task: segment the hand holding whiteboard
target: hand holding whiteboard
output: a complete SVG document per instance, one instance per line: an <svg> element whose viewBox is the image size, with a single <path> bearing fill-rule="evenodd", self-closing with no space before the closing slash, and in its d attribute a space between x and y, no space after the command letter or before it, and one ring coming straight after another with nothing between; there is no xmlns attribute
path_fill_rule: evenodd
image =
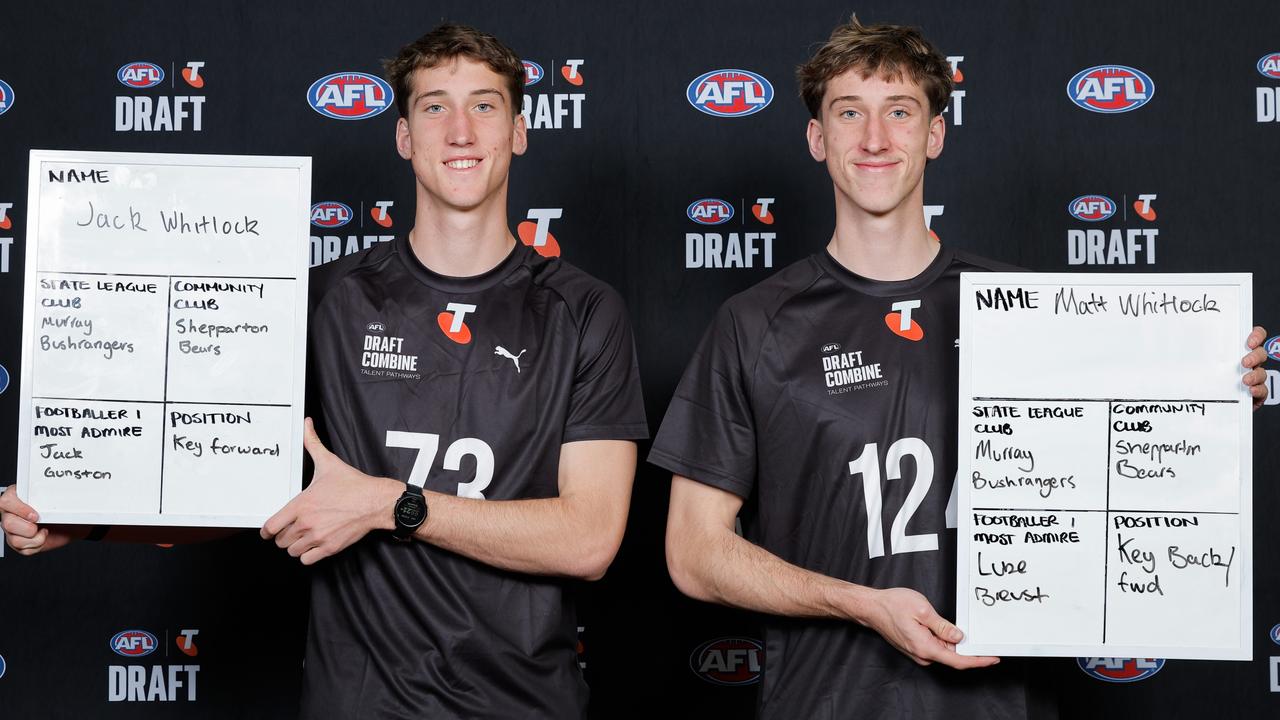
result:
<svg viewBox="0 0 1280 720"><path fill-rule="evenodd" d="M973 654L1249 659L1252 611L1251 482L1251 397L1240 381L1239 344L1250 328L1251 281L1248 275L990 274L964 274L961 285L961 365L958 475L959 527L957 621L968 635L957 651Z"/></svg>
<svg viewBox="0 0 1280 720"><path fill-rule="evenodd" d="M309 158L32 151L28 183L32 221L28 227L18 479L20 495L50 523L255 527L300 490L308 251Z"/></svg>

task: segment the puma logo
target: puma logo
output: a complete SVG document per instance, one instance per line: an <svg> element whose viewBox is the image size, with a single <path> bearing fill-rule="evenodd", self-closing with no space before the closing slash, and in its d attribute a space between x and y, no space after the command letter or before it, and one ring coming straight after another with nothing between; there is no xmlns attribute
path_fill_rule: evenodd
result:
<svg viewBox="0 0 1280 720"><path fill-rule="evenodd" d="M513 355L502 346L496 346L494 354L513 360L518 374L520 370L519 358L528 350L523 348L518 354Z"/></svg>

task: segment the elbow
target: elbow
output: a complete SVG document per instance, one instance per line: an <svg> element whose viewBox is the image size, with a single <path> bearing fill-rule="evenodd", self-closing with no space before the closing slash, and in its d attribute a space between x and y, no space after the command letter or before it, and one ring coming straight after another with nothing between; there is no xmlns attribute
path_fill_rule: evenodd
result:
<svg viewBox="0 0 1280 720"><path fill-rule="evenodd" d="M621 532L617 532L615 538L611 532L609 537L601 537L580 546L570 567L566 568L566 574L573 578L591 582L602 580L615 558L621 543Z"/></svg>
<svg viewBox="0 0 1280 720"><path fill-rule="evenodd" d="M686 535L669 525L666 535L665 550L668 572L673 583L679 591L685 595L698 600L711 602L713 598L699 572L695 555L697 544L690 540Z"/></svg>

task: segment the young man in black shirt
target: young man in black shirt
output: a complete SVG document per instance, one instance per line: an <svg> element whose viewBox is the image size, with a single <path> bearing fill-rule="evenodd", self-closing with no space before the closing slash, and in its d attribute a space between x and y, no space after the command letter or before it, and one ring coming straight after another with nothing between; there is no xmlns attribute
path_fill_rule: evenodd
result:
<svg viewBox="0 0 1280 720"><path fill-rule="evenodd" d="M1038 704L1018 666L961 674L949 670L994 666L999 658L961 656L954 651L963 633L945 617L954 615L956 441L960 272L1010 268L933 241L923 220L923 180L926 164L942 152L952 77L948 62L913 28L862 25L855 20L838 28L797 75L812 118L806 130L811 156L826 166L834 185L836 231L825 249L725 302L694 354L656 438L648 460L673 472L667 539L668 566L678 588L694 598L765 612L766 665L759 699L762 718L1028 717ZM1255 399L1265 395L1262 351L1255 350L1243 360ZM1255 349L1265 336L1257 328L1247 342ZM735 519L741 512L745 538L735 534Z"/></svg>
<svg viewBox="0 0 1280 720"><path fill-rule="evenodd" d="M318 268L312 276L308 383L317 419L306 423L304 445L316 468L308 487L265 523L261 534L314 568L302 707L302 717L567 718L584 716L587 693L578 664L576 624L567 581L602 577L618 549L625 526L636 459L635 440L648 437L631 332L622 300L612 289L558 258L545 258L514 239L507 225L508 170L527 143L521 105L524 71L520 58L488 33L446 24L405 47L387 66L399 110L395 147L412 166L416 182L415 224L410 236ZM10 545L26 555L66 544L82 529L37 526L38 516L9 489L0 504Z"/></svg>

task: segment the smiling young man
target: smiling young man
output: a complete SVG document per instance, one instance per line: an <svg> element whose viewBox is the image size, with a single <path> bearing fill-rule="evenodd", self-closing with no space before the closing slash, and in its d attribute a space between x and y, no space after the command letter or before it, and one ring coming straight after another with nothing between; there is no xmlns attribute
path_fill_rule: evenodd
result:
<svg viewBox="0 0 1280 720"><path fill-rule="evenodd" d="M386 66L400 111L395 144L416 178L416 221L409 237L330 264L313 276L310 375L327 447L309 422L304 441L316 469L309 487L266 523L261 533L314 569L302 712L303 717L570 718L585 714L586 690L578 667L576 625L567 579L598 579L613 560L625 526L635 463L635 440L647 435L631 333L622 301L609 287L558 259L544 258L514 239L507 225L507 184L511 158L526 151L525 121L520 113L524 70L520 58L489 34L448 24L413 42Z"/></svg>
<svg viewBox="0 0 1280 720"><path fill-rule="evenodd" d="M952 624L956 543L954 513L948 513L956 467L959 273L1008 268L933 241L923 220L923 177L927 163L942 153L952 77L948 62L914 29L891 25L863 26L855 20L837 30L798 72L800 90L812 117L806 130L810 154L826 166L833 183L836 224L827 248L725 302L693 356L657 436L648 460L673 472L666 547L670 574L678 587L693 598L761 611L765 621L765 669L759 697L761 718L1022 718L1055 714L1030 687L1020 662L966 674L952 670L996 666L998 658L961 656L954 651L963 634ZM1262 352L1256 349L1243 360L1255 399L1265 395ZM1255 349L1265 336L1256 328L1248 341ZM735 534L735 519L741 512L745 538ZM863 482L867 477L885 479L872 489Z"/></svg>

